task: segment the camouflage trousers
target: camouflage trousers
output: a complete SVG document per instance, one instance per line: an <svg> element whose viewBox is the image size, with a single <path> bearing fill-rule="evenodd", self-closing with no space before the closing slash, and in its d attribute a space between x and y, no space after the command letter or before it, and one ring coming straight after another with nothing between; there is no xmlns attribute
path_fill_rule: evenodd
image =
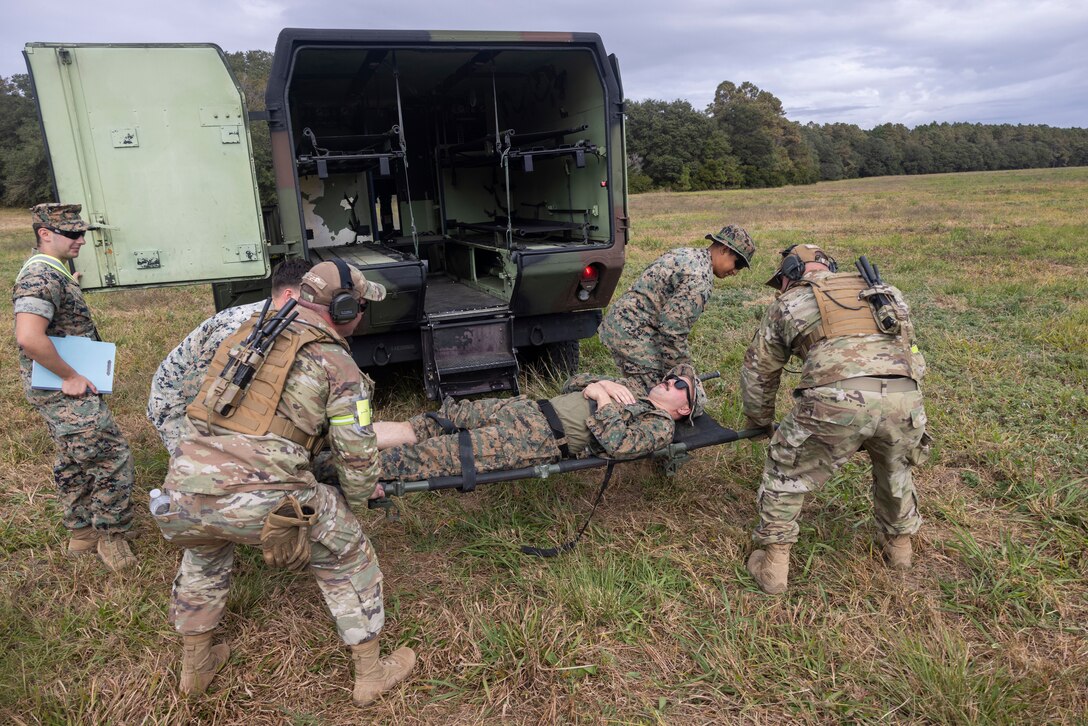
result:
<svg viewBox="0 0 1088 726"><path fill-rule="evenodd" d="M602 325L599 331L599 340L610 352L616 365L623 377L641 384L644 390L636 393L645 393L662 381L667 372L677 365L691 362L687 360L667 360L658 347L639 337L615 332L609 327Z"/></svg>
<svg viewBox="0 0 1088 726"><path fill-rule="evenodd" d="M872 462L873 478L871 491L877 528L886 534L915 534L922 524L910 467L924 458L922 441L927 423L920 391L888 393L848 390L832 387L821 387L799 391L794 408L783 420L771 440L757 499L760 522L752 538L759 544L797 542L799 532L798 519L806 493L819 489L859 448L867 451Z"/></svg>
<svg viewBox="0 0 1088 726"><path fill-rule="evenodd" d="M105 532L121 532L130 529L132 520L131 495L134 473L130 448L101 395L90 394L80 397L69 397L58 391L33 390L27 387L27 399L43 417L56 447L54 476L65 527L72 530L90 526Z"/></svg>
<svg viewBox="0 0 1088 726"><path fill-rule="evenodd" d="M453 423L457 428L470 430L471 445L477 471L484 472L517 468L555 462L560 459L560 453L547 421L534 400L519 396L507 399L484 399L475 401L446 399L437 414ZM391 448L380 452L380 478L387 480L413 481L461 474L459 434L445 434L440 426L427 415L413 417L410 422L419 443Z"/></svg>
<svg viewBox="0 0 1088 726"><path fill-rule="evenodd" d="M262 490L220 496L171 491L168 512L152 515L167 540L186 548L173 586L170 618L177 631L185 636L213 630L221 619L226 604L233 565L235 543L260 546L260 533L266 518L288 492ZM320 483L314 488L292 492L300 503L312 505L319 516L318 523L311 528L312 552L309 566L344 643L354 645L373 638L384 626L384 613L381 572L370 542L346 502L332 487Z"/></svg>

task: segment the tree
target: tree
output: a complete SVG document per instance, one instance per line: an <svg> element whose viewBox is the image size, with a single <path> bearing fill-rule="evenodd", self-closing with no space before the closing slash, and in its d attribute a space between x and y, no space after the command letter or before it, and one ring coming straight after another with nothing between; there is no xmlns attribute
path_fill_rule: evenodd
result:
<svg viewBox="0 0 1088 726"><path fill-rule="evenodd" d="M52 198L51 178L45 155L32 88L27 74L17 74L8 79L0 77L0 202L9 206L29 206L35 203Z"/></svg>

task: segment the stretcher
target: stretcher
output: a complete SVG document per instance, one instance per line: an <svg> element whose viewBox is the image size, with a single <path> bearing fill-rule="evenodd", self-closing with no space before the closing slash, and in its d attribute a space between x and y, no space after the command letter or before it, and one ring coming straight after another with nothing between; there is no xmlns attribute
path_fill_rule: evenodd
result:
<svg viewBox="0 0 1088 726"><path fill-rule="evenodd" d="M384 509L388 518L397 519L397 509L390 496L399 497L409 493L453 489L463 493L471 491L479 484L493 483L532 478L544 479L554 474L604 467L605 472L590 511L573 539L559 546L545 548L523 545L520 550L526 555L549 558L573 549L587 528L601 500L610 480L614 467L620 461L598 457L563 459L555 463L500 471L478 472L467 478L461 475L437 477L425 480L408 482L394 480L382 481L385 497L370 500L368 506L372 509ZM735 430L723 427L709 415L703 414L690 423L677 422L672 443L645 456L623 461L637 461L649 458L662 463L667 474L674 474L681 464L690 458L690 451L763 435L768 432L761 428Z"/></svg>

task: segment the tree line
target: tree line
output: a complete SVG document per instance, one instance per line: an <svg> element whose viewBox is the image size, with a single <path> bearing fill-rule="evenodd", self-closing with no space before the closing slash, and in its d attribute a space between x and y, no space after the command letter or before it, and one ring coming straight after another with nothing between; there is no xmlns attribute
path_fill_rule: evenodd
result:
<svg viewBox="0 0 1088 726"><path fill-rule="evenodd" d="M780 99L748 82L737 85L726 80L717 87L713 101L701 112L686 101L636 100L626 103L629 188L633 193L654 190L688 191L768 187L885 175L1057 167L1088 165L1088 129L1006 124L931 123L910 128L889 122L866 131L853 124L803 124L787 119ZM0 205L27 206L53 195L31 84L27 75L0 77ZM227 60L243 88L250 111L264 109L264 91L273 58L268 50L227 53ZM255 159L263 203L274 202L274 179L266 124L251 124Z"/></svg>

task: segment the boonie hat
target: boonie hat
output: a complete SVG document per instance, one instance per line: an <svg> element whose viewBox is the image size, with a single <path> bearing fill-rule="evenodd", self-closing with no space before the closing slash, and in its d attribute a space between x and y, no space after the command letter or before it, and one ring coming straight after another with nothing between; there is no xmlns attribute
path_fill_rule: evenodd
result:
<svg viewBox="0 0 1088 726"><path fill-rule="evenodd" d="M33 224L38 224L58 230L76 232L98 229L98 226L89 224L82 219L80 215L82 204L43 203L36 205L30 209Z"/></svg>
<svg viewBox="0 0 1088 726"><path fill-rule="evenodd" d="M694 418L700 416L704 411L707 399L707 395L700 379L694 367L688 364L679 364L668 371L665 377L674 376L688 378L693 382L693 392L691 413L685 418L692 423Z"/></svg>
<svg viewBox="0 0 1088 726"><path fill-rule="evenodd" d="M336 263L327 261L316 264L302 277L299 294L301 299L319 305L328 306L339 293L348 292L357 300L379 301L385 299L386 293L384 286L367 280L361 272L353 266L344 263L350 270L352 285L350 290L342 286L340 270Z"/></svg>
<svg viewBox="0 0 1088 726"><path fill-rule="evenodd" d="M732 225L727 225L716 234L707 234L705 239L725 245L738 256L737 267L741 269L750 267L751 260L756 250L755 246L749 235L743 228Z"/></svg>

